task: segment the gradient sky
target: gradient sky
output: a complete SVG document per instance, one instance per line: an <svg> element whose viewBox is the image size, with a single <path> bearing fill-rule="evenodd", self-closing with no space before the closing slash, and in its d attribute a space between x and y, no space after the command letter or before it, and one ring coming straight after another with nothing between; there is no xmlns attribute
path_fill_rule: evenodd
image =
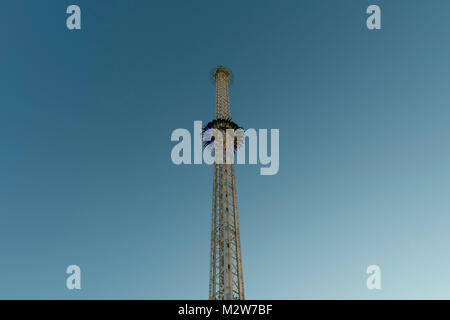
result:
<svg viewBox="0 0 450 320"><path fill-rule="evenodd" d="M259 165L240 165L236 169L246 299L387 299L450 298L450 1L363 0L277 1L209 1L1 0L0 13L0 299L206 299L208 295L211 206L213 171L208 165L174 166L170 158L170 133L177 128L192 129L194 119L207 122L214 117L215 88L209 81L209 70L219 64L233 69L236 81L230 91L232 118L245 128L280 128L280 172L274 176L260 176ZM77 3L82 9L82 31L68 31L65 25L66 7ZM367 31L365 10L370 3L382 6L382 30ZM70 291L65 287L67 265L78 264L82 271L82 291ZM382 267L382 290L374 291L366 289L366 268L373 263Z"/></svg>

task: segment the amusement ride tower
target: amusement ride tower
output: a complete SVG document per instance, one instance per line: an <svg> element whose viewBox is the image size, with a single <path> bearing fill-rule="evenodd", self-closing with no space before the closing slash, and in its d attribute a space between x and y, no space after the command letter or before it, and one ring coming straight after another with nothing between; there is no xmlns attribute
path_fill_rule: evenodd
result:
<svg viewBox="0 0 450 320"><path fill-rule="evenodd" d="M228 88L232 81L232 73L227 68L220 66L211 71L211 79L216 86L216 98L215 119L207 124L203 131L205 146L214 149L216 156L214 169L212 216L211 245L210 267L209 300L244 300L244 291L239 227L234 164L227 161L227 153L233 157L236 150L244 142L241 128L231 120L230 107ZM220 139L207 133L215 130L221 132L221 144L216 143ZM231 129L234 133L239 131L242 133L234 135L230 138L227 133ZM224 161L217 161L218 152ZM219 145L222 150L217 150Z"/></svg>

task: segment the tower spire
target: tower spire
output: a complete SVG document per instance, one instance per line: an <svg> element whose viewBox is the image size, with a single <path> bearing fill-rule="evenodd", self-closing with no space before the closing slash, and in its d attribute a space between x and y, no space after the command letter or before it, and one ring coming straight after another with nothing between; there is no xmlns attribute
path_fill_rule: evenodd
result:
<svg viewBox="0 0 450 320"><path fill-rule="evenodd" d="M212 210L211 245L210 269L209 300L223 300L244 299L244 291L239 227L234 164L230 163L214 163L213 199ZM222 148L226 149L227 129L240 129L231 119L228 87L233 78L231 73L226 67L219 67L213 70L212 77L216 87L216 119L212 121L204 128L204 132L210 129L220 130L224 138ZM238 148L242 139L234 137L232 153ZM213 139L205 143L214 147Z"/></svg>
<svg viewBox="0 0 450 320"><path fill-rule="evenodd" d="M228 90L228 86L230 79L231 74L229 70L224 67L219 67L215 69L214 78L216 86L216 119L229 119L231 118L229 98Z"/></svg>

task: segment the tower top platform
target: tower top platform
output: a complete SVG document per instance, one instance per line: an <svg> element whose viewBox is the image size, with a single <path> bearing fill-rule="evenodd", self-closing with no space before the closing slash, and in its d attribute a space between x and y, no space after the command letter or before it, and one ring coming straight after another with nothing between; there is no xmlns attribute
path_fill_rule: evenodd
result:
<svg viewBox="0 0 450 320"><path fill-rule="evenodd" d="M217 66L210 71L210 79L213 84L216 84L216 78L219 73L223 73L228 78L228 82L230 85L233 84L234 80L234 76L231 70L228 68L224 66Z"/></svg>

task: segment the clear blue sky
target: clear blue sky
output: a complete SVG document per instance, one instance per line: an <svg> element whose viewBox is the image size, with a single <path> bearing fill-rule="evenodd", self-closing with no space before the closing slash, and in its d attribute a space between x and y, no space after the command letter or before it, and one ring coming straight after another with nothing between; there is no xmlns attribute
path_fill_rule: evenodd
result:
<svg viewBox="0 0 450 320"><path fill-rule="evenodd" d="M236 167L246 298L251 299L335 299L450 298L450 4L449 0L417 1L340 0L296 1L116 1L45 1L1 0L0 11L0 298L108 299L206 299L208 294L212 167L204 165L176 166L171 163L171 130L192 127L194 120L210 121L214 115L214 89L209 80L209 70L218 64L229 66L236 76L231 92L232 119L246 128L280 128L280 172L274 176L260 176L258 165ZM74 263L82 269L82 291L68 291L65 286L65 268ZM370 31L365 27L366 9L370 3L382 6L382 30ZM382 267L382 291L369 291L366 287L366 268L373 263ZM82 31L66 30L66 7L77 3L82 9Z"/></svg>

